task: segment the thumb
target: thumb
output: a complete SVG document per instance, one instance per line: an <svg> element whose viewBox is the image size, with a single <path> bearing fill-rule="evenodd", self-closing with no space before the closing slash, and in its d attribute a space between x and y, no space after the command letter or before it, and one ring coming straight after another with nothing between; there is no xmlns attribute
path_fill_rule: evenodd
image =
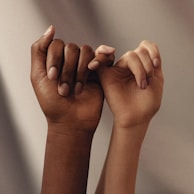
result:
<svg viewBox="0 0 194 194"><path fill-rule="evenodd" d="M44 77L46 74L46 63L47 51L49 46L53 39L55 32L55 30L53 26L51 25L46 31L36 42L32 44L31 49L31 78L32 82L37 81Z"/></svg>

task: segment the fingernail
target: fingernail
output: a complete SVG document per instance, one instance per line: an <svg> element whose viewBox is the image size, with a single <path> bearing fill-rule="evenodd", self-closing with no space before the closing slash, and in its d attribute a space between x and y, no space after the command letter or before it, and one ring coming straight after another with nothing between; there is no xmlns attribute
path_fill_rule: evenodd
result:
<svg viewBox="0 0 194 194"><path fill-rule="evenodd" d="M80 94L82 92L83 84L81 82L77 82L75 85L74 92L76 95Z"/></svg>
<svg viewBox="0 0 194 194"><path fill-rule="evenodd" d="M58 89L59 94L62 96L68 96L69 94L69 85L66 83L64 83L60 85Z"/></svg>
<svg viewBox="0 0 194 194"><path fill-rule="evenodd" d="M89 63L88 67L90 70L94 70L98 68L99 64L100 64L99 61L92 61L94 62Z"/></svg>
<svg viewBox="0 0 194 194"><path fill-rule="evenodd" d="M148 80L144 79L141 84L141 88L144 89L146 89L147 85L147 81Z"/></svg>
<svg viewBox="0 0 194 194"><path fill-rule="evenodd" d="M51 80L56 80L58 76L57 68L53 66L49 69L48 74L48 79Z"/></svg>
<svg viewBox="0 0 194 194"><path fill-rule="evenodd" d="M48 29L47 29L43 35L44 36L48 35L52 28L52 25L50 25Z"/></svg>
<svg viewBox="0 0 194 194"><path fill-rule="evenodd" d="M157 58L156 57L153 61L153 65L154 67L158 67L160 64L160 60Z"/></svg>
<svg viewBox="0 0 194 194"><path fill-rule="evenodd" d="M103 45L105 46L101 47L102 48L98 51L101 53L111 53L115 52L115 48L109 46Z"/></svg>

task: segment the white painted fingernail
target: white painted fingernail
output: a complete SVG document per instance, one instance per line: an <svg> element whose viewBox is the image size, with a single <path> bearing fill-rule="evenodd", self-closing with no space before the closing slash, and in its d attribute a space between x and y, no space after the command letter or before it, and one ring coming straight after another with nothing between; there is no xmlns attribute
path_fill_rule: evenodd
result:
<svg viewBox="0 0 194 194"><path fill-rule="evenodd" d="M147 81L148 80L144 79L141 84L141 88L144 89L146 89L147 85Z"/></svg>
<svg viewBox="0 0 194 194"><path fill-rule="evenodd" d="M69 89L70 91L69 86L67 83L63 83L58 87L58 91L61 96L65 96L65 97L69 95Z"/></svg>
<svg viewBox="0 0 194 194"><path fill-rule="evenodd" d="M50 25L43 35L44 36L48 35L50 32L52 28L52 25Z"/></svg>
<svg viewBox="0 0 194 194"><path fill-rule="evenodd" d="M154 67L158 67L160 64L160 60L157 58L156 57L153 61L153 65Z"/></svg>
<svg viewBox="0 0 194 194"><path fill-rule="evenodd" d="M99 66L100 65L99 61L94 61L92 62L88 65L88 68L91 70L96 70Z"/></svg>
<svg viewBox="0 0 194 194"><path fill-rule="evenodd" d="M77 82L75 85L74 91L75 95L77 95L81 93L83 88L83 84L81 82Z"/></svg>
<svg viewBox="0 0 194 194"><path fill-rule="evenodd" d="M58 76L57 68L54 66L53 66L49 69L48 74L48 79L51 80L56 80Z"/></svg>

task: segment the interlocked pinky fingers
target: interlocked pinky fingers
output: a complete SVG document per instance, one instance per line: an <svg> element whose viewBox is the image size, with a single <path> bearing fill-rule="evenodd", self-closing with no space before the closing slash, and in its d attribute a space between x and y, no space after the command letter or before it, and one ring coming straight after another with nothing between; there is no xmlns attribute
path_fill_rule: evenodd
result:
<svg viewBox="0 0 194 194"><path fill-rule="evenodd" d="M88 68L91 70L98 70L104 67L111 66L112 66L115 58L115 48L105 45L100 45L95 51L95 58L88 64Z"/></svg>

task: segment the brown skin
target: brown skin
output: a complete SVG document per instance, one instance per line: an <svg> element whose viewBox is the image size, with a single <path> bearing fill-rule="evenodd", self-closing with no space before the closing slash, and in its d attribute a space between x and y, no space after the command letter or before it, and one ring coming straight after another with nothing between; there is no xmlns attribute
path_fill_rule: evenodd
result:
<svg viewBox="0 0 194 194"><path fill-rule="evenodd" d="M114 56L112 51L103 53L106 47L100 47L96 50L95 59L93 52L90 47L86 46L80 48L73 44L64 45L63 41L59 40L53 40L54 33L54 29L52 26L49 31L36 42L32 47L32 70L31 75L32 83L41 107L48 121L48 134L45 157L45 163L42 188L42 194L51 194L55 193L60 194L85 194L86 190L90 152L92 139L100 118L103 101L103 93L97 77L87 69L97 70L104 93L113 115L114 119L113 131L110 144L109 150L100 181L96 191L97 194L133 194L135 191L135 184L139 155L142 143L150 121L159 108L161 101L163 85L163 75L162 75L160 54L156 45L147 41L143 41L138 48L123 55L117 63L112 67L108 67L113 61Z"/></svg>
<svg viewBox="0 0 194 194"><path fill-rule="evenodd" d="M46 148L44 168L41 194L78 194L85 194L86 190L91 144L93 136L99 122L101 114L103 102L103 92L97 76L87 68L88 64L94 57L94 52L89 46L85 45L80 48L74 44L64 44L62 40L57 39L53 40L54 34L54 27L51 26L43 36L32 45L31 52L32 57L31 78L32 84L41 108L45 115L48 123L48 132ZM108 55L103 58L101 63L113 63L113 57L107 57ZM79 82L78 86L75 85ZM65 83L65 87L62 85Z"/></svg>

